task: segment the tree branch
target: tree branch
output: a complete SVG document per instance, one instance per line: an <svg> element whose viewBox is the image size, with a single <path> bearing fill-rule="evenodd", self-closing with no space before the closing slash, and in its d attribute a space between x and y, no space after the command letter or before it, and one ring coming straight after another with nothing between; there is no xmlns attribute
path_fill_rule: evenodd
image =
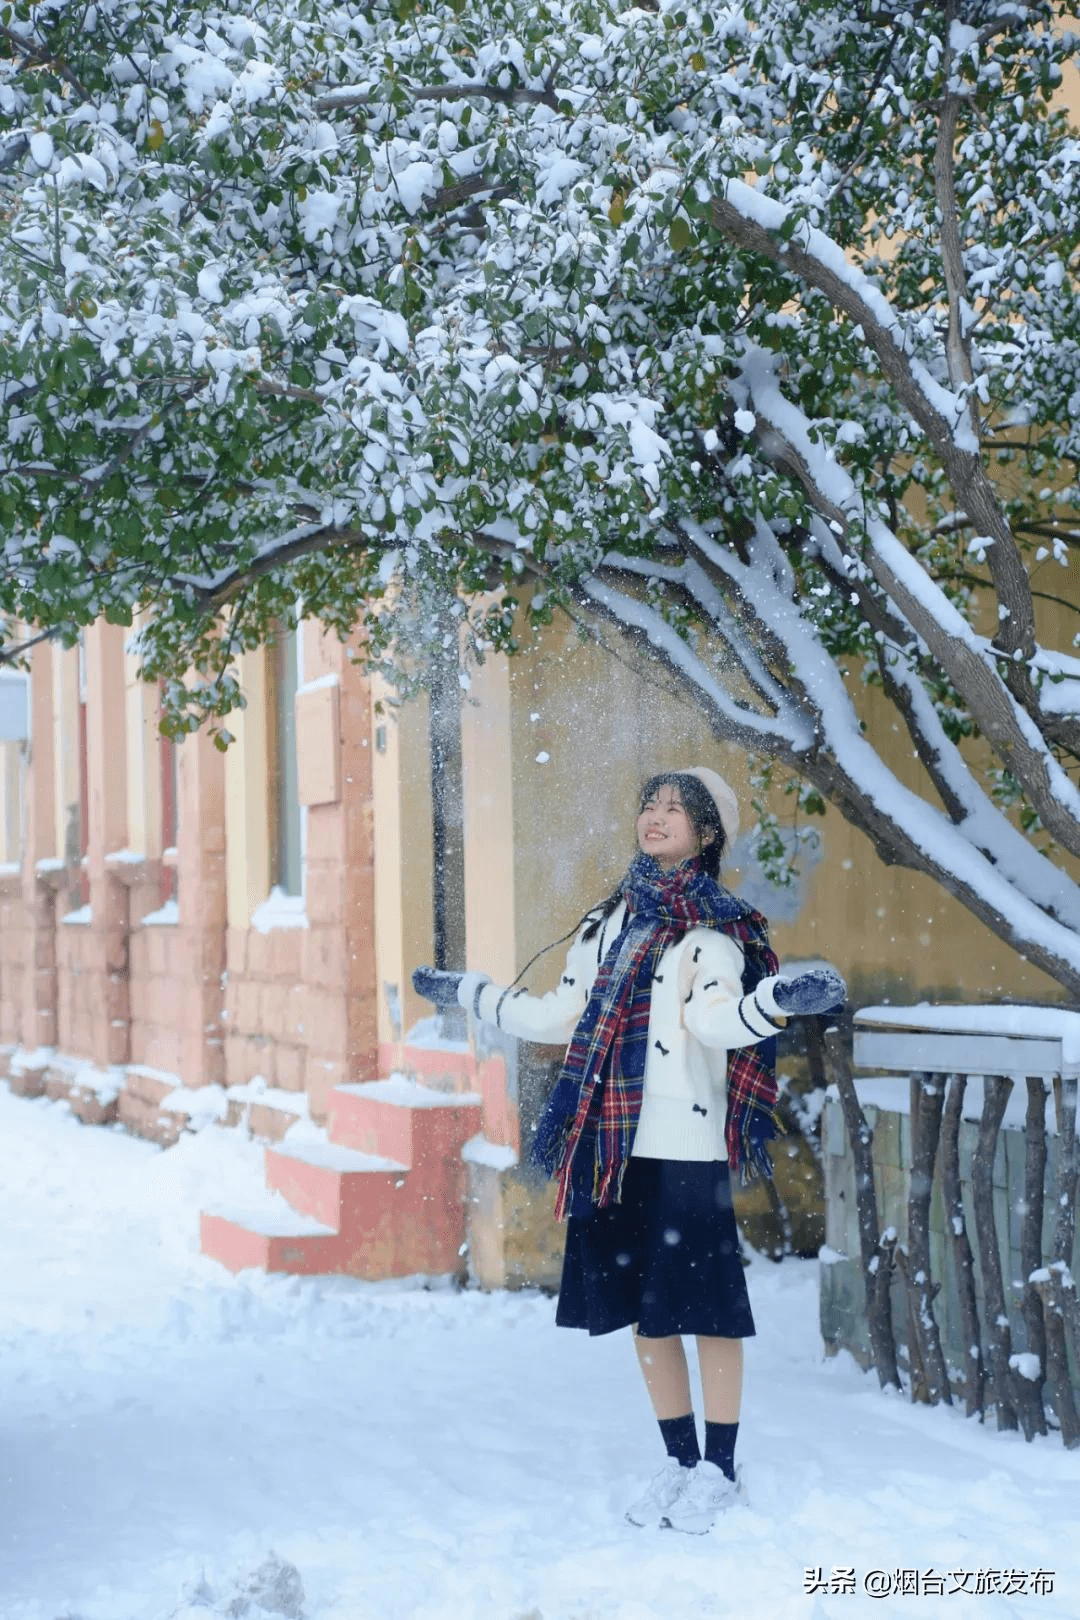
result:
<svg viewBox="0 0 1080 1620"><path fill-rule="evenodd" d="M48 52L43 46L35 44L6 25L0 24L0 38L6 39L29 59L43 66L52 68L79 96L81 100L87 101L91 99L90 93L64 61Z"/></svg>
<svg viewBox="0 0 1080 1620"><path fill-rule="evenodd" d="M361 529L342 529L332 525L320 525L269 546L250 562L239 567L225 570L212 580L205 582L194 576L179 574L171 576L168 582L174 589L191 591L195 597L202 617L212 617L238 593L257 580L308 555L335 547L350 549L373 545L372 536Z"/></svg>
<svg viewBox="0 0 1080 1620"><path fill-rule="evenodd" d="M970 344L964 331L963 312L966 291L955 184L954 153L960 110L960 97L954 92L947 94L941 110L933 166L935 192L940 223L940 241L948 309L945 350L951 387L958 393L970 389L974 381ZM947 83L951 77L954 55L950 40L951 25L956 15L956 0L947 0L943 30L945 45L943 74ZM980 427L973 396L968 396L968 413L972 433L978 440Z"/></svg>
<svg viewBox="0 0 1080 1620"><path fill-rule="evenodd" d="M555 92L550 86L541 91L518 86L505 88L482 83L407 87L412 101L455 101L474 98L487 100L506 105L544 105L558 112L559 105ZM317 111L322 112L385 104L386 94L356 87L344 86L318 97L314 104Z"/></svg>
<svg viewBox="0 0 1080 1620"><path fill-rule="evenodd" d="M62 633L62 626L52 626L47 629L41 631L23 642L7 647L0 645L0 666L8 664L15 664L29 652L35 646L56 638Z"/></svg>
<svg viewBox="0 0 1080 1620"><path fill-rule="evenodd" d="M994 642L1004 653L1029 657L1034 644L1034 617L1026 571L1007 518L982 465L976 439L968 446L971 435L967 406L938 387L905 347L906 339L893 310L869 278L846 261L840 248L822 233L804 224L797 228L803 243L779 234L788 227L792 211L742 182L731 180L724 195L712 198L712 227L737 246L758 254L824 294L839 311L860 325L898 399L928 437L951 482L959 504L967 512L977 532L993 538L995 544L989 548L991 573L1000 603L1008 609ZM1035 693L1019 662L1010 673L1009 684L1026 707L1034 705ZM962 420L967 432L959 433Z"/></svg>
<svg viewBox="0 0 1080 1620"><path fill-rule="evenodd" d="M866 562L880 587L924 642L965 702L1001 762L1016 776L1047 830L1065 848L1080 855L1080 817L1068 807L1080 805L1077 789L1032 733L1032 718L1048 733L1067 731L1042 714L1029 674L1032 708L1026 715L964 619L880 519L861 510L861 501L849 477L831 463L830 489L842 491L845 507L824 490L815 466L818 450L805 435L800 414L784 400L770 371L758 378L751 367L747 381L756 414L767 423L770 454L773 443L782 444L785 463L795 469L814 507L846 534L853 514L863 516L870 540Z"/></svg>
<svg viewBox="0 0 1080 1620"><path fill-rule="evenodd" d="M740 586L745 599L784 642L788 666L801 669L813 684L813 702L774 718L737 704L651 606L591 579L582 585L593 610L613 623L652 660L658 660L691 692L717 737L776 759L813 784L848 820L868 836L883 861L925 873L996 933L1062 984L1080 993L1080 942L1075 928L1049 916L1045 896L1062 892L1062 873L1029 847L1023 865L1003 815L1002 850L988 856L974 843L975 820L961 830L889 772L859 730L859 723L836 667L771 580L767 558L753 553L745 564L718 544L700 539L718 566ZM1005 874L1019 870L1040 896L1040 902Z"/></svg>

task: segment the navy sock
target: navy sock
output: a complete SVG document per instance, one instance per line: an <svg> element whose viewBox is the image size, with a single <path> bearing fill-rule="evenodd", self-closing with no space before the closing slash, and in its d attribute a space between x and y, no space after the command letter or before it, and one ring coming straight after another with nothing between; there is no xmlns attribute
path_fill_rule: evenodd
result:
<svg viewBox="0 0 1080 1620"><path fill-rule="evenodd" d="M735 1423L721 1423L705 1420L705 1460L714 1464L731 1480L735 1479L734 1454L739 1424Z"/></svg>
<svg viewBox="0 0 1080 1620"><path fill-rule="evenodd" d="M700 1459L699 1445L693 1413L689 1412L685 1416L658 1421L659 1426L668 1455L678 1460L681 1466L688 1468L694 1467Z"/></svg>

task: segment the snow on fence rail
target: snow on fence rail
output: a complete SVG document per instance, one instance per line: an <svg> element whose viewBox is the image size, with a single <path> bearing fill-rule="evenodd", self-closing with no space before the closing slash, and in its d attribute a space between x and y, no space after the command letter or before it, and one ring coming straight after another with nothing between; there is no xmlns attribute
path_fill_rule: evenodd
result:
<svg viewBox="0 0 1080 1620"><path fill-rule="evenodd" d="M869 1007L856 1014L851 1062L835 1030L827 1037L833 1075L823 1121L826 1221L821 1290L822 1333L830 1350L844 1347L875 1368L883 1385L900 1385L896 1353L906 1354L912 1399L936 1403L963 1397L969 1415L993 1408L999 1428L1022 1428L1027 1439L1046 1432L1049 1409L1067 1446L1080 1445L1080 1309L1074 1277L1080 1265L1076 1212L1080 1145L1077 1138L1077 1082L1080 1075L1080 1014L1058 1006L938 1007ZM853 1068L877 1070L876 1078L854 1079Z"/></svg>

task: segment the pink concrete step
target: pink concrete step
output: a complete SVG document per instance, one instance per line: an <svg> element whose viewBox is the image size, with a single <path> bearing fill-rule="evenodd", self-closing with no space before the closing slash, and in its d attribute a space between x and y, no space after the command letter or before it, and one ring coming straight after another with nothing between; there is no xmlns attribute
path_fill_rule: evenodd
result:
<svg viewBox="0 0 1080 1620"><path fill-rule="evenodd" d="M384 1157L369 1154L331 1143L300 1144L294 1147L283 1143L265 1149L266 1182L269 1189L281 1193L294 1209L338 1231L345 1226L361 1224L384 1204L393 1202L387 1195L403 1186L407 1166Z"/></svg>
<svg viewBox="0 0 1080 1620"><path fill-rule="evenodd" d="M366 1153L386 1156L410 1168L423 1169L450 1158L459 1159L462 1145L481 1129L482 1103L479 1093L449 1093L424 1086L400 1074L383 1081L335 1087L328 1096L328 1133L332 1141Z"/></svg>
<svg viewBox="0 0 1080 1620"><path fill-rule="evenodd" d="M295 1209L337 1227L348 1261L337 1267L368 1278L456 1272L461 1268L466 1177L459 1146L454 1157L410 1170L400 1163L333 1144L266 1149L267 1185L282 1194Z"/></svg>
<svg viewBox="0 0 1080 1620"><path fill-rule="evenodd" d="M460 1102L479 1096L482 1101L484 1133L492 1140L518 1148L518 1125L516 1108L509 1101L506 1053L494 1050L481 1058L471 1044L436 1039L419 1028L404 1042L381 1042L379 1049L379 1073L391 1076L391 1080L375 1082L380 1085L398 1084L404 1077L419 1085L424 1091L445 1094Z"/></svg>
<svg viewBox="0 0 1080 1620"><path fill-rule="evenodd" d="M464 1143L480 1130L482 1111L478 1094L439 1092L398 1075L391 1080L336 1088L329 1097L329 1142L275 1144L264 1151L268 1205L250 1212L208 1211L202 1216L202 1250L235 1271L249 1267L312 1274L335 1272L370 1279L418 1274L440 1275L462 1271L467 1173L461 1156Z"/></svg>
<svg viewBox="0 0 1080 1620"><path fill-rule="evenodd" d="M214 1211L203 1212L200 1224L201 1247L203 1252L221 1263L234 1273L252 1267L268 1271L311 1275L336 1272L341 1269L342 1247L339 1233L296 1214L291 1221L246 1210L234 1215Z"/></svg>
<svg viewBox="0 0 1080 1620"><path fill-rule="evenodd" d="M396 1042L381 1042L379 1048L379 1070L388 1075L403 1075L444 1092L461 1093L479 1089L477 1083L479 1065L472 1044L466 1041L451 1041L415 1033L412 1038Z"/></svg>

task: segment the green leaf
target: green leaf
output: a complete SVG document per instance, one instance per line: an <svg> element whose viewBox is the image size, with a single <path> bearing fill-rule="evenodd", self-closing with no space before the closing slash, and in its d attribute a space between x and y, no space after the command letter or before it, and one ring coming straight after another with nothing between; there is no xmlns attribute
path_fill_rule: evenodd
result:
<svg viewBox="0 0 1080 1620"><path fill-rule="evenodd" d="M679 253L684 252L690 245L693 239L692 225L685 215L678 214L672 219L669 229L668 237L670 246L674 252Z"/></svg>

